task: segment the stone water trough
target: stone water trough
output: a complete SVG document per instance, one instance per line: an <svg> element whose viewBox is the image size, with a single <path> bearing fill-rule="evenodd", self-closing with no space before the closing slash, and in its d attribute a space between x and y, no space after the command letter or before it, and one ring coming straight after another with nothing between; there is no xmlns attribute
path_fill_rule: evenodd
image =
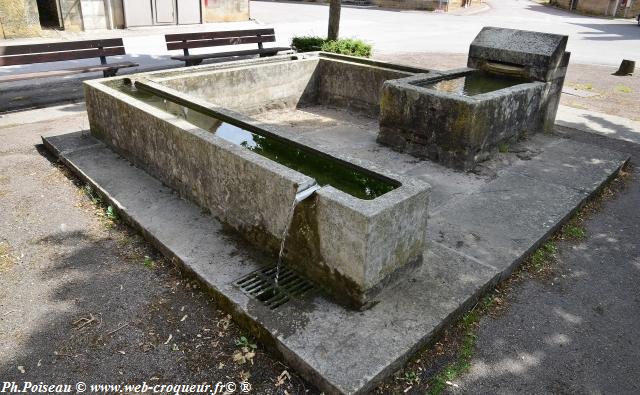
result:
<svg viewBox="0 0 640 395"><path fill-rule="evenodd" d="M401 273L420 264L424 252L429 184L390 173L383 169L372 169L346 158L320 152L275 127L258 122L250 116L267 110L303 106L310 103L343 107L373 115L378 113L379 93L384 81L429 71L368 61L317 55L286 57L190 70L175 72L91 81L84 86L92 134L125 157L213 214L260 248L277 255L284 238L284 259L289 267L319 285L341 302L357 308L365 308L379 291ZM291 221L291 232L286 231Z"/></svg>
<svg viewBox="0 0 640 395"><path fill-rule="evenodd" d="M629 156L568 138L558 130L551 131L568 58L565 36L485 27L471 45L467 69L442 72L363 59L320 53L242 60L84 82L91 131L43 137L44 144L155 245L207 285L220 306L257 339L326 394L364 394L398 370L416 351L437 339L438 333L475 305L485 292L509 275L622 167ZM484 160L473 172L463 171Z"/></svg>
<svg viewBox="0 0 640 395"><path fill-rule="evenodd" d="M417 75L386 82L383 87L378 142L415 156L432 160L457 169L470 170L478 163L489 158L503 146L512 143L525 136L544 131L549 132L553 127L570 54L565 52L568 36L508 29L485 27L471 44L468 59L468 68L447 71L430 75Z"/></svg>

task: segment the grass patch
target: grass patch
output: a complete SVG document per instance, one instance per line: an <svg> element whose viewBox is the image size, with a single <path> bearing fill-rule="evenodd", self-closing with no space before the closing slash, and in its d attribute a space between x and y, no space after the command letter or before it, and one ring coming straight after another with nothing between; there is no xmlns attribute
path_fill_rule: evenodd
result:
<svg viewBox="0 0 640 395"><path fill-rule="evenodd" d="M616 85L615 88L616 91L622 93L628 94L633 92L632 88L629 87L624 85Z"/></svg>
<svg viewBox="0 0 640 395"><path fill-rule="evenodd" d="M501 143L498 145L498 149L500 153L507 153L509 149L509 145L506 143Z"/></svg>
<svg viewBox="0 0 640 395"><path fill-rule="evenodd" d="M143 265L148 268L154 268L155 266L155 262L150 256L146 255L145 257L144 255Z"/></svg>
<svg viewBox="0 0 640 395"><path fill-rule="evenodd" d="M0 243L0 272L6 271L7 270L12 267L14 263L14 259L11 253L11 251L9 247L6 243Z"/></svg>
<svg viewBox="0 0 640 395"><path fill-rule="evenodd" d="M564 229L563 232L564 236L568 239L573 240L582 240L586 238L586 231L583 227L579 225L567 224Z"/></svg>
<svg viewBox="0 0 640 395"><path fill-rule="evenodd" d="M103 224L109 229L114 227L119 221L119 215L116 208L108 204L104 199L101 194L96 191L91 185L87 184L82 187L82 190L85 195L98 210L98 214L103 220Z"/></svg>
<svg viewBox="0 0 640 395"><path fill-rule="evenodd" d="M106 210L106 215L109 220L114 221L118 221L119 219L118 213L116 209L113 206L109 205Z"/></svg>
<svg viewBox="0 0 640 395"><path fill-rule="evenodd" d="M428 383L429 386L427 394L434 395L441 394L453 380L469 369L472 357L473 357L477 339L476 333L481 317L496 304L496 294L491 294L482 299L474 308L463 316L457 324L457 329L461 335L461 340L458 351L457 356L454 361L449 363L438 373L431 378Z"/></svg>
<svg viewBox="0 0 640 395"><path fill-rule="evenodd" d="M330 40L317 36L301 36L292 38L291 46L298 52L322 51L346 55L362 57L370 57L372 52L372 46L361 40L355 39L346 39Z"/></svg>
<svg viewBox="0 0 640 395"><path fill-rule="evenodd" d="M579 90L584 90L589 91L593 90L593 84L591 83L574 83L576 84L571 84L572 87Z"/></svg>

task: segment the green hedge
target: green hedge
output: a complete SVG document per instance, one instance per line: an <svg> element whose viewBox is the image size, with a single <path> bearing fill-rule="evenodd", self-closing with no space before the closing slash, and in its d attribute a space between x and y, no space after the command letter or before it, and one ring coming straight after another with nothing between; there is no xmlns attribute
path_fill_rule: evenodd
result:
<svg viewBox="0 0 640 395"><path fill-rule="evenodd" d="M322 51L354 56L365 57L371 57L372 46L358 39L342 39L329 41L321 37L313 36L302 36L300 37L293 37L291 46L299 52Z"/></svg>
<svg viewBox="0 0 640 395"><path fill-rule="evenodd" d="M322 47L326 40L325 38L314 36L302 36L298 37L294 37L292 40L291 46L298 52L320 51Z"/></svg>

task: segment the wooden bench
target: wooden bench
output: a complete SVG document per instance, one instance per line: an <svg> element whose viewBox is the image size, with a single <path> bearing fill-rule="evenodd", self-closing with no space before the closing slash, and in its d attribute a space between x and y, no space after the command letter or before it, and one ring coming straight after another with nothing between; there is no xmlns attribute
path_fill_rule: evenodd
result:
<svg viewBox="0 0 640 395"><path fill-rule="evenodd" d="M41 78L102 71L104 77L116 76L118 69L139 66L131 62L107 63L106 56L126 55L122 39L113 39L80 41L4 46L0 46L0 66L26 65L30 64L94 58L100 58L100 65L86 66L55 70L25 73L12 75L0 76L0 82L6 82L37 78Z"/></svg>
<svg viewBox="0 0 640 395"><path fill-rule="evenodd" d="M263 43L268 42L276 42L274 29L254 29L252 30L222 31L179 34L169 34L165 35L165 39L168 50L175 50L182 49L184 54L181 56L174 56L170 59L180 60L185 62L185 66L191 66L200 64L204 59L243 56L254 55L258 55L262 57L275 55L280 51L287 51L292 49L289 47L275 47L267 48L263 47ZM251 44L256 42L259 48L255 49L192 55L189 54L189 49L196 48L236 45L243 44Z"/></svg>

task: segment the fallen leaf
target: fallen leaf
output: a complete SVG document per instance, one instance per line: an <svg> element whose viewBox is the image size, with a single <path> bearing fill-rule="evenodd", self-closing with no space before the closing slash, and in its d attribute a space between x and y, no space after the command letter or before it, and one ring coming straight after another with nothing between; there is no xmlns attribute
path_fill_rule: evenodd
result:
<svg viewBox="0 0 640 395"><path fill-rule="evenodd" d="M287 370L284 370L277 378L275 385L276 387L280 387L281 386L288 380L290 380L290 375Z"/></svg>

